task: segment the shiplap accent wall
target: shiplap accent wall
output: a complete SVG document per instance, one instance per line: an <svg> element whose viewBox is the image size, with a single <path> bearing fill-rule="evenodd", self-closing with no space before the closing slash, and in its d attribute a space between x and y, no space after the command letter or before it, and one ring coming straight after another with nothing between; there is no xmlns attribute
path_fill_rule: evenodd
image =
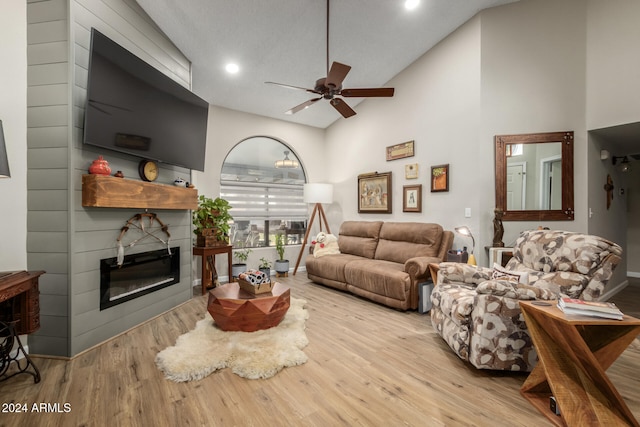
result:
<svg viewBox="0 0 640 427"><path fill-rule="evenodd" d="M116 240L122 227L128 219L140 211L131 209L86 208L81 206L81 178L93 160L100 154L108 160L113 171L121 170L127 178L139 179L137 173L138 158L83 145L83 126L88 70L91 27L95 28L186 87L190 87L190 63L162 33L133 0L30 0L28 6L28 240L27 244L29 268L47 270L41 281L41 329L29 339L32 353L66 356L73 356L189 299L191 295L192 269L190 211L154 210L164 223L169 225L172 246L180 246L181 278L180 283L102 311L99 310L100 279L99 259L116 256ZM191 175L188 169L162 165L158 182L170 183L178 176L190 182ZM145 240L126 250L127 254L162 248L162 244L151 239ZM138 236L132 235L123 241L127 243Z"/></svg>

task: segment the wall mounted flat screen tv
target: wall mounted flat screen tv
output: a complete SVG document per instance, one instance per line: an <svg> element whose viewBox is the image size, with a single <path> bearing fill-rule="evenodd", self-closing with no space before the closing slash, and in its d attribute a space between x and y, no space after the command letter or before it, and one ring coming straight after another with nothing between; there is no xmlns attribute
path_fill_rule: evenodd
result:
<svg viewBox="0 0 640 427"><path fill-rule="evenodd" d="M195 170L203 171L206 146L208 103L181 85L96 30L92 29L84 128L84 143Z"/></svg>

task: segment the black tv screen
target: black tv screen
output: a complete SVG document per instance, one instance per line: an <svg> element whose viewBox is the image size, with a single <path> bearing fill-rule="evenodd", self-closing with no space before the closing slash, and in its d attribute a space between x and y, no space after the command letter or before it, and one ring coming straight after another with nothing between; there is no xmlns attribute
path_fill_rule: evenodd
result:
<svg viewBox="0 0 640 427"><path fill-rule="evenodd" d="M208 103L181 85L96 30L92 28L86 104L84 126L84 143L191 169L203 171L206 145Z"/></svg>

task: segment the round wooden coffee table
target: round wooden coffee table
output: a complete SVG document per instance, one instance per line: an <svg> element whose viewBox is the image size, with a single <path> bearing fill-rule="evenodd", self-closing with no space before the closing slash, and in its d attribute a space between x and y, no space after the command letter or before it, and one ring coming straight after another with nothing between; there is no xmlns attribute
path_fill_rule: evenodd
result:
<svg viewBox="0 0 640 427"><path fill-rule="evenodd" d="M215 288L209 291L208 311L220 329L227 331L238 331L251 332L276 326L281 322L290 305L290 289L284 285L276 282L271 292L254 295L241 289L237 283L233 282Z"/></svg>

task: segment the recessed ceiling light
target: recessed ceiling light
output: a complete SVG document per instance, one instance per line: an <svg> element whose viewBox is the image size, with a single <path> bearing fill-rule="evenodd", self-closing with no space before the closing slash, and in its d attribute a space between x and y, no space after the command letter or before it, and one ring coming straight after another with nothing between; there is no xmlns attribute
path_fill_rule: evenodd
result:
<svg viewBox="0 0 640 427"><path fill-rule="evenodd" d="M416 8L419 4L420 2L420 0L406 0L404 5L407 10L412 10Z"/></svg>
<svg viewBox="0 0 640 427"><path fill-rule="evenodd" d="M225 66L226 71L231 74L235 74L239 72L239 67L238 65L233 63L230 63Z"/></svg>

